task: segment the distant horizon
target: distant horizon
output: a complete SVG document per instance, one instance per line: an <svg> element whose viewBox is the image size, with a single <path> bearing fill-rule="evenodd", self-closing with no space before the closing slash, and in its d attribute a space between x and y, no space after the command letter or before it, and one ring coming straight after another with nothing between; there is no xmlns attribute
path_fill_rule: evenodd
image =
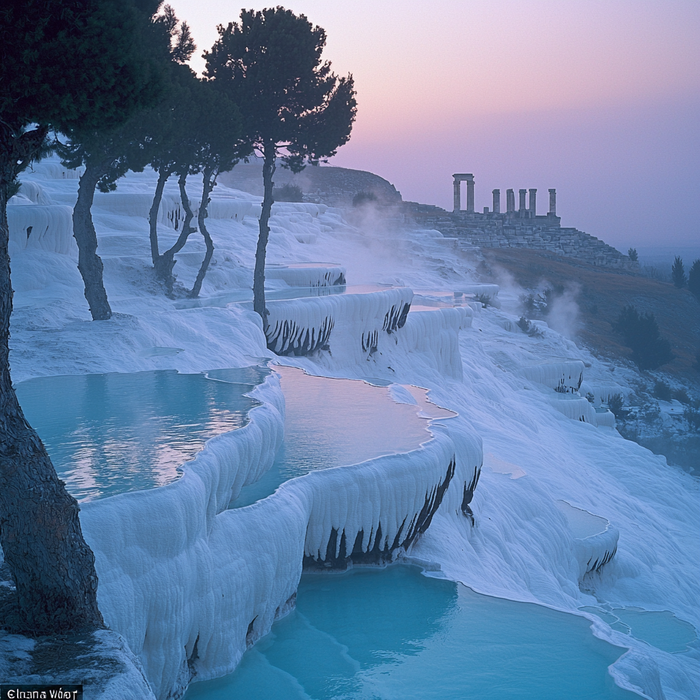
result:
<svg viewBox="0 0 700 700"><path fill-rule="evenodd" d="M547 188L557 188L557 205L564 224L574 226L624 251L662 241L679 246L693 245L700 237L697 209L700 176L700 52L696 49L700 27L700 4L695 0L573 0L564 4L548 0L436 0L430 4L411 0L341 4L318 0L297 0L284 5L327 30L325 57L339 75L353 73L358 93L358 117L349 143L330 161L334 165L370 171L390 181L408 199L452 209L452 172L470 172L475 174L477 212L490 205L492 188L537 188L543 214ZM222 1L171 0L178 17L189 23L198 46L191 66L201 74L205 66L202 55L217 39L216 25L238 20L240 9ZM267 3L253 3L254 9L262 9Z"/></svg>

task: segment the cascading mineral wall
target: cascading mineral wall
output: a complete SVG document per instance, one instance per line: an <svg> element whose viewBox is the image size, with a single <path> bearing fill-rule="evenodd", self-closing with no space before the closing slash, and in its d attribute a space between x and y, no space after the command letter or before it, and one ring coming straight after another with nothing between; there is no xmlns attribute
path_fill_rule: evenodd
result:
<svg viewBox="0 0 700 700"><path fill-rule="evenodd" d="M461 426L432 425L433 437L412 452L381 457L352 466L322 470L285 482L273 495L244 508L226 510L243 485L257 480L271 465L282 438L283 400L275 374L252 393L263 405L250 411L250 423L242 429L211 439L197 458L187 465L180 480L162 488L125 494L86 504L80 514L86 539L95 553L99 580L99 603L109 627L122 634L141 661L157 698L178 697L194 677L200 680L222 676L235 668L247 647L269 631L274 620L291 608L304 563L345 567L353 556L359 561L390 560L425 530L439 506L459 512L462 495L477 480L482 461L481 443ZM356 546L356 552L341 552L339 533Z"/></svg>

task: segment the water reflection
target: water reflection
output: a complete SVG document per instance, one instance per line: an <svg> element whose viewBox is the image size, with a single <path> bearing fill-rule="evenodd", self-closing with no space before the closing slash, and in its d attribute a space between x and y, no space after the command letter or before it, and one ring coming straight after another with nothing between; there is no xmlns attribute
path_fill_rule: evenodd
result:
<svg viewBox="0 0 700 700"><path fill-rule="evenodd" d="M242 370L230 370L216 382L201 374L179 374L174 371L159 371L128 374L104 374L37 378L18 384L17 393L26 417L42 438L60 477L64 480L69 491L81 502L120 493L165 485L178 478L181 465L194 457L208 438L246 425L248 412L257 402L243 395L264 379L264 369L246 368Z"/></svg>
<svg viewBox="0 0 700 700"><path fill-rule="evenodd" d="M362 381L311 376L296 368L279 366L274 369L281 375L281 385L285 399L285 439L272 468L257 483L244 487L234 506L240 507L254 502L271 494L283 482L314 470L354 464L383 455L407 452L417 448L431 438L428 418L443 418L455 415L430 403L425 398L426 390L413 388L406 390L407 396L415 395L415 404L396 403L387 388L374 386Z"/></svg>

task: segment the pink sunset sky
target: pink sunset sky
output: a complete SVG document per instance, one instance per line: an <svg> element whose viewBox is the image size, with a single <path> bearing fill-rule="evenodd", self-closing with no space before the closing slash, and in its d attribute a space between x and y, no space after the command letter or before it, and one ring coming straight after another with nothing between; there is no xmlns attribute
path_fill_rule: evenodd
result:
<svg viewBox="0 0 700 700"><path fill-rule="evenodd" d="M562 225L575 226L625 251L630 246L696 247L700 258L700 8L698 0L383 0L300 0L284 5L326 29L328 39L324 56L339 74L354 74L359 106L352 138L331 162L335 165L372 171L393 183L406 199L452 208L452 172L470 172L475 174L477 211L491 204L491 189L523 188L538 188L538 213L546 213L548 188L556 188ZM190 23L198 48L191 65L200 73L205 65L200 56L217 38L216 25L239 19L240 6L218 0L169 0L179 17ZM253 3L254 10L273 5Z"/></svg>

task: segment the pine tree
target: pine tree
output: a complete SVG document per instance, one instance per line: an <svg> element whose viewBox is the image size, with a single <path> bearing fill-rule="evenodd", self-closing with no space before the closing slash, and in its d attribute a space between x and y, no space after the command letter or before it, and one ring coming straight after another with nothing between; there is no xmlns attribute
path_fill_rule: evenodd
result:
<svg viewBox="0 0 700 700"><path fill-rule="evenodd" d="M103 263L97 252L98 240L91 214L95 191L108 192L116 189L116 181L130 169L143 169L145 164L141 136L141 108L127 121L112 128L79 123L65 130L71 142L59 149L64 164L72 169L84 164L85 169L80 179L77 199L73 213L73 232L79 251L78 267L84 282L84 291L93 320L108 320L112 314L103 280ZM138 48L141 60L159 79L148 85L144 93L145 107L163 101L168 85L167 77L173 53L180 56L194 49L187 24L182 31L170 5L166 6L163 15L154 16L144 24L141 32L132 38L132 44Z"/></svg>
<svg viewBox="0 0 700 700"><path fill-rule="evenodd" d="M674 286L680 289L686 286L687 281L684 269L683 262L680 256L676 256L676 257L672 266L672 279Z"/></svg>
<svg viewBox="0 0 700 700"><path fill-rule="evenodd" d="M263 326L267 328L264 286L264 270L277 156L281 156L283 166L299 173L307 163L318 164L319 160L331 156L349 139L356 112L354 82L351 75L341 79L332 73L330 63L320 60L327 37L323 29L310 23L307 18L280 7L255 11L241 11L240 22L219 27L219 38L205 57L207 62L205 74L239 106L243 121L243 133L251 149L262 155L264 192L254 272L254 309L263 318Z"/></svg>
<svg viewBox="0 0 700 700"><path fill-rule="evenodd" d="M693 263L689 271L687 284L688 288L700 302L700 259L696 259Z"/></svg>
<svg viewBox="0 0 700 700"><path fill-rule="evenodd" d="M670 362L673 358L669 341L661 337L654 313L646 313L640 314L634 306L628 304L621 312L616 322L612 324L614 330L622 336L626 345L632 349L632 359L640 369L655 369L664 364Z"/></svg>
<svg viewBox="0 0 700 700"><path fill-rule="evenodd" d="M45 150L48 130L65 131L74 128L115 128L150 98L154 77L149 64L138 52L136 39L146 30L148 17L157 9L157 0L83 0L79 3L60 0L4 0L0 6L0 466L0 543L15 584L16 619L11 623L14 630L45 634L103 626L96 599L97 583L93 554L82 537L76 501L58 478L42 442L26 420L13 390L9 362L9 333L12 308L7 201L16 190L18 175Z"/></svg>

